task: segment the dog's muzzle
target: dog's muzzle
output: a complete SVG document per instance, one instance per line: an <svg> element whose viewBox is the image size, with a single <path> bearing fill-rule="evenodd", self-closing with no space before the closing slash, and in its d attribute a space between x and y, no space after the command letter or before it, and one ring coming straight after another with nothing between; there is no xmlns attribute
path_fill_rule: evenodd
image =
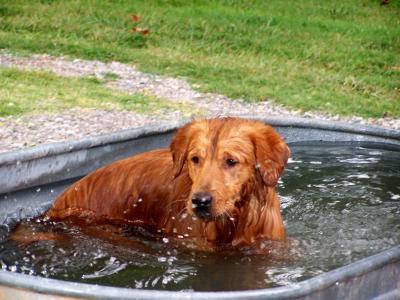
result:
<svg viewBox="0 0 400 300"><path fill-rule="evenodd" d="M211 210L213 198L211 194L204 192L198 192L200 193L195 193L192 198L192 207L194 212L198 217L206 219L212 218Z"/></svg>

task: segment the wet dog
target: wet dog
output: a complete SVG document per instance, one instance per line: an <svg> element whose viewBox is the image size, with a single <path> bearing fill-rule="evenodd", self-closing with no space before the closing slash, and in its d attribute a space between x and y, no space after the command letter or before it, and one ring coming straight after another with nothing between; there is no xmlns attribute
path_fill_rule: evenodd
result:
<svg viewBox="0 0 400 300"><path fill-rule="evenodd" d="M277 132L271 127L261 122L236 118L218 118L193 121L178 130L169 148L150 151L111 164L97 170L78 181L61 194L43 217L50 220L79 219L88 224L107 221L127 225L140 226L163 235L192 241L199 248L211 248L221 244L240 245L247 245L261 239L285 240L285 231L280 210L280 204L275 189L278 180L284 169L290 154L289 148Z"/></svg>

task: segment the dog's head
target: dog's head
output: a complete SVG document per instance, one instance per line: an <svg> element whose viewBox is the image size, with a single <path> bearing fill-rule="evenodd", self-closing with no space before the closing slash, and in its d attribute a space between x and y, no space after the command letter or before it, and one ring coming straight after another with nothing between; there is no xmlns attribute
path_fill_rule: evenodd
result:
<svg viewBox="0 0 400 300"><path fill-rule="evenodd" d="M191 192L187 205L187 209L190 213L194 212L198 217L206 219L215 219L222 216L230 216L237 206L245 199L244 194L250 190L249 186L254 186L255 182L260 182L265 187L274 187L278 180L287 162L290 152L288 146L273 128L261 122L235 118L220 118L216 119L194 121L179 129L170 146L173 159L175 178L183 172L188 172L192 182Z"/></svg>

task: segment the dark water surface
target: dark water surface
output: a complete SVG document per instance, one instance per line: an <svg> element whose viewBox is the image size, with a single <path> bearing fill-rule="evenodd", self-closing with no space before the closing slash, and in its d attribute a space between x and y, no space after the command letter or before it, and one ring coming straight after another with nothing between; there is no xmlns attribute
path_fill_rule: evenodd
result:
<svg viewBox="0 0 400 300"><path fill-rule="evenodd" d="M365 148L348 145L322 145L316 146L292 146L293 155L278 188L289 241L289 244L265 242L265 247L270 250L263 255L256 255L251 249L227 250L216 253L197 252L177 246L168 239L156 236L149 236L145 231L138 231L134 236L129 235L128 242L111 241L88 236L78 227L61 223L51 224L51 231L62 233L63 239L56 241L42 241L23 246L10 242L0 242L0 267L7 270L57 279L124 287L156 289L210 291L254 289L281 286L301 281L387 249L400 243L400 152ZM31 222L32 230L49 231L50 225Z"/></svg>

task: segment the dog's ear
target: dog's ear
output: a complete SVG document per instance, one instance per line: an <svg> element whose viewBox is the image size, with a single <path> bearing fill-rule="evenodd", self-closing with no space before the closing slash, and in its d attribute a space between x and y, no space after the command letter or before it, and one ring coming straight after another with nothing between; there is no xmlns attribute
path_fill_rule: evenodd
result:
<svg viewBox="0 0 400 300"><path fill-rule="evenodd" d="M172 155L173 163L173 175L175 179L181 172L185 163L187 157L189 138L189 132L191 123L179 128L170 145L170 150Z"/></svg>
<svg viewBox="0 0 400 300"><path fill-rule="evenodd" d="M279 134L271 127L265 124L259 123L252 133L251 138L255 150L256 168L260 173L266 186L274 187L277 183L287 163L289 157L291 153L289 148Z"/></svg>

